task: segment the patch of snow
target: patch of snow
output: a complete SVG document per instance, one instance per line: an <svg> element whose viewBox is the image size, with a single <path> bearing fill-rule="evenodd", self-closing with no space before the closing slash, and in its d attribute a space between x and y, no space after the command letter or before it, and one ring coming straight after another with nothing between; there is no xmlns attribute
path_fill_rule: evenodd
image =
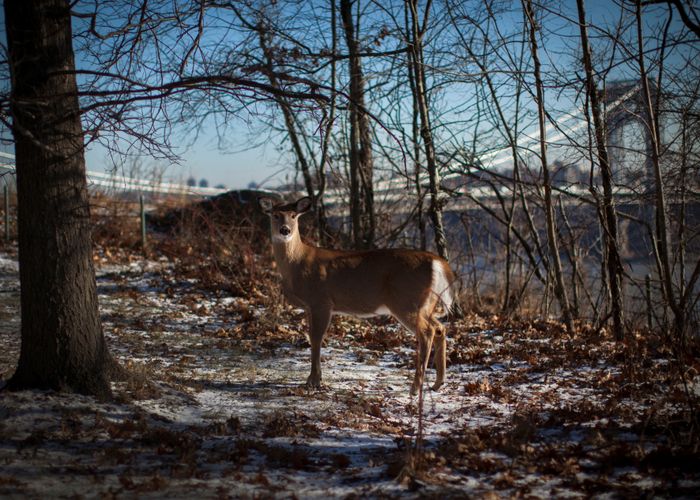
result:
<svg viewBox="0 0 700 500"><path fill-rule="evenodd" d="M0 272L8 272L15 273L19 272L19 264L15 258L9 258L5 256L0 254Z"/></svg>

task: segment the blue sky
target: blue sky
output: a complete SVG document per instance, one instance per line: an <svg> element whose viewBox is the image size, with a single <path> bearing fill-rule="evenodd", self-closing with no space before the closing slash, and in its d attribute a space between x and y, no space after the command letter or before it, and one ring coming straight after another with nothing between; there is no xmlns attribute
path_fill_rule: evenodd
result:
<svg viewBox="0 0 700 500"><path fill-rule="evenodd" d="M272 140L261 136L256 138L256 130L248 123L241 119L228 129L231 139L224 150L219 148L219 141L213 121L202 128L198 137L193 142L192 135L182 129L176 130L173 143L183 145L175 152L181 156L180 164L174 164L167 161L144 157L139 160L145 171L156 169L163 172L166 179L184 181L191 176L197 179L207 178L210 186L222 184L230 188L246 187L250 182L260 183L267 180L267 186L273 185L281 180L285 174L293 176L293 169L284 163L289 161L288 145L276 143L282 140L281 135ZM619 7L607 0L590 0L586 2L589 15L595 23L602 22L614 23ZM88 170L97 171L106 171L114 167L104 147L96 145L89 147L86 157ZM571 6L570 17L576 17L575 2L571 0L562 2L563 8L568 9L567 4ZM2 37L4 40L4 17L1 9L0 11ZM565 43L569 45L577 43L574 36ZM124 165L121 173L128 173L130 166Z"/></svg>
<svg viewBox="0 0 700 500"><path fill-rule="evenodd" d="M209 128L205 127L191 145L193 134L189 134L184 128L175 130L172 143L184 145L175 151L181 158L179 164L146 156L139 157L138 161L144 171L162 170L165 179L185 182L190 176L199 180L205 177L211 187L221 183L230 188L247 187L250 182L260 183L267 179L267 186L276 184L285 177L279 173L282 168L279 155L275 144L265 143L261 145L245 140L248 132L246 124L242 122L231 127L245 139L238 141L232 140L225 151L218 148L218 139L212 124ZM104 172L113 169L113 162L107 150L99 144L94 143L89 145L86 154L86 162L88 171ZM4 9L0 8L0 44L6 45ZM118 174L128 174L130 167L129 160L119 168ZM2 144L0 150L11 153L15 152L12 145ZM7 76L3 75L5 82L9 83ZM2 135L6 137L10 134L6 132ZM80 69L80 60L76 65Z"/></svg>
<svg viewBox="0 0 700 500"><path fill-rule="evenodd" d="M231 188L245 187L251 182L259 183L267 180L269 186L278 183L283 177L282 172L288 175L293 175L293 169L283 163L290 161L289 144L272 144L263 140L261 145L253 144L249 136L255 133L245 121L241 120L232 128L231 133L244 139L233 140L224 151L219 148L217 135L213 125L209 128L204 127L196 141L179 152L182 158L181 164L167 164L151 161L166 169L166 176L173 180L184 179L192 176L197 179L206 178L211 185L223 184ZM586 4L589 17L597 24L615 24L619 15L619 7L609 0L588 0ZM109 162L101 148L92 148L87 155L89 169L100 169L109 168ZM572 30L572 36L566 41L556 40L557 44L562 43L561 50L568 51L573 46L578 44L578 33L574 26L568 26L567 30ZM572 18L576 18L576 3L572 0L566 0L561 3L563 12ZM567 24L562 19L548 19L551 24L547 28L557 30L553 23ZM186 144L191 141L185 136L179 144ZM274 140L278 142L283 141L282 137L278 135ZM147 167L149 160L143 160ZM563 49L564 43L569 47ZM595 33L590 34L595 38ZM508 23L507 18L503 21Z"/></svg>
<svg viewBox="0 0 700 500"><path fill-rule="evenodd" d="M268 185L275 185L282 176L274 174L280 171L279 155L275 148L269 146L261 146L247 150L243 146L219 150L217 134L211 132L203 132L192 145L177 151L181 157L180 163L174 163L145 156L139 158L144 171L162 170L167 180L185 182L190 176L198 180L205 178L211 186L222 184L229 188L245 188L251 182L259 184L273 175L274 179L268 179ZM88 147L86 154L87 169L99 172L112 170L112 161L104 148L98 145ZM130 166L126 165L119 174L127 173ZM246 127L241 123L238 127Z"/></svg>

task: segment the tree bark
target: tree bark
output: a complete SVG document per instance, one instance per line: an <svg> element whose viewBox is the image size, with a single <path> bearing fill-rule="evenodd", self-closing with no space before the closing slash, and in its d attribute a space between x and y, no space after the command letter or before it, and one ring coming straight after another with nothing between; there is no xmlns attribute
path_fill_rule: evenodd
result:
<svg viewBox="0 0 700 500"><path fill-rule="evenodd" d="M413 51L407 51L407 68L409 85L411 92L411 108L412 112L411 133L411 139L413 148L414 170L414 185L416 193L416 213L415 218L418 231L420 250L427 250L426 226L424 214L424 195L422 186L421 175L422 171L421 166L420 127L420 114L418 106L417 95L416 80L413 67ZM412 31L409 19L409 1L404 4L405 23L407 32L407 39L410 40Z"/></svg>
<svg viewBox="0 0 700 500"><path fill-rule="evenodd" d="M586 88L590 101L601 179L603 188L602 213L601 221L604 229L603 233L606 257L606 265L610 294L613 323L613 332L616 340L621 341L624 337L623 304L622 282L623 270L619 254L617 218L612 189L613 180L605 136L605 129L592 66L591 55L587 30L584 0L577 0L577 5L584 66L586 77Z"/></svg>
<svg viewBox="0 0 700 500"><path fill-rule="evenodd" d="M373 179L373 163L371 145L371 135L368 116L365 110L365 100L364 77L361 65L360 47L356 34L356 28L352 12L353 0L340 0L340 12L348 48L348 57L350 76L350 123L351 127L350 140L351 207L351 214L354 244L356 248L370 248L374 246L375 230Z"/></svg>
<svg viewBox="0 0 700 500"><path fill-rule="evenodd" d="M83 147L83 136L77 94L69 2L65 0L8 0L4 4L12 83L11 106L16 153L20 279L21 287L21 349L18 367L8 385L9 389L44 388L90 394L103 398L109 396L108 372L112 365L105 343L99 316L91 243L91 233Z"/></svg>

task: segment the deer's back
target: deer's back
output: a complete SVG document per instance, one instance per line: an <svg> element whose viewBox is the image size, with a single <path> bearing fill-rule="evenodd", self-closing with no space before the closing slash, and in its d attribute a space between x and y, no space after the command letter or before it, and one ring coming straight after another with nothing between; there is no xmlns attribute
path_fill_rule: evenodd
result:
<svg viewBox="0 0 700 500"><path fill-rule="evenodd" d="M308 284L303 294L310 305L315 302L323 302L331 305L334 311L362 315L369 315L388 312L386 309L419 309L429 296L433 275L433 262L443 260L431 253L413 250L395 249L356 252L352 251L336 251L316 249L315 255L299 270L303 277L302 281Z"/></svg>

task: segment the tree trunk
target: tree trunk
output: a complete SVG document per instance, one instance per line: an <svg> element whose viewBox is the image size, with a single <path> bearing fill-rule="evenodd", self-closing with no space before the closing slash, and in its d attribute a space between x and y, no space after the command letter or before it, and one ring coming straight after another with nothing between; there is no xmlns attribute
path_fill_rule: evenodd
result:
<svg viewBox="0 0 700 500"><path fill-rule="evenodd" d="M655 220L656 238L654 250L660 263L659 271L664 298L674 314L674 328L680 337L685 326L684 313L680 308L676 298L671 267L671 256L669 238L667 229L668 223L667 204L665 196L664 178L662 173L660 159L660 142L659 125L657 113L653 106L648 74L646 68L642 28L641 1L637 0L635 7L636 27L638 47L638 62L642 91L643 107L648 121L647 126L650 144L650 159L654 177Z"/></svg>
<svg viewBox="0 0 700 500"><path fill-rule="evenodd" d="M11 105L16 152L16 165L18 192L18 219L21 296L21 349L18 367L8 385L9 389L40 388L73 391L105 398L109 395L108 370L111 365L100 322L92 256L89 208L83 149L83 135L78 104L69 4L66 0L35 0L30 2L11 0L4 3L12 84Z"/></svg>
<svg viewBox="0 0 700 500"><path fill-rule="evenodd" d="M565 285L556 230L551 181L548 168L545 119L544 86L541 78L538 48L536 32L537 26L531 0L525 0L525 10L527 19L534 70L540 139L539 143L543 178L544 208L549 251L553 265L553 270L555 281L554 291L560 306L564 322L569 331L573 333L573 321Z"/></svg>
<svg viewBox="0 0 700 500"><path fill-rule="evenodd" d="M577 0L579 22L583 53L583 60L586 77L586 86L592 114L601 179L603 188L602 217L603 232L606 257L606 264L610 294L613 323L613 332L616 340L623 340L624 334L622 281L623 270L619 253L617 219L612 189L613 180L605 136L605 129L593 71L586 22L584 0Z"/></svg>
<svg viewBox="0 0 700 500"><path fill-rule="evenodd" d="M422 42L431 4L430 0L426 5L423 23L423 27L419 26L418 13L418 1L410 0L409 6L410 10L410 58L414 82L411 87L420 117L420 133L423 143L426 165L428 170L430 199L429 213L433 227L437 254L446 259L449 259L447 241L443 223L442 206L439 196L440 192L440 173L438 168L430 119L430 115L425 76L423 46Z"/></svg>
<svg viewBox="0 0 700 500"><path fill-rule="evenodd" d="M427 247L426 226L424 214L424 208L423 191L421 177L421 159L420 136L420 115L417 98L416 79L414 74L413 51L407 51L407 66L409 86L411 91L412 116L411 131L411 139L413 148L414 166L414 185L416 193L416 213L415 218L418 231L419 243L420 249L425 251ZM408 33L412 32L409 20L408 7L408 2L405 3L405 22ZM410 36L406 36L410 41Z"/></svg>
<svg viewBox="0 0 700 500"><path fill-rule="evenodd" d="M371 135L364 97L364 78L361 65L360 47L356 35L356 28L352 12L353 0L340 0L340 12L349 53L350 87L350 123L351 127L350 140L351 205L351 215L355 248L370 248L374 246L375 228L373 185L373 163L371 145Z"/></svg>

